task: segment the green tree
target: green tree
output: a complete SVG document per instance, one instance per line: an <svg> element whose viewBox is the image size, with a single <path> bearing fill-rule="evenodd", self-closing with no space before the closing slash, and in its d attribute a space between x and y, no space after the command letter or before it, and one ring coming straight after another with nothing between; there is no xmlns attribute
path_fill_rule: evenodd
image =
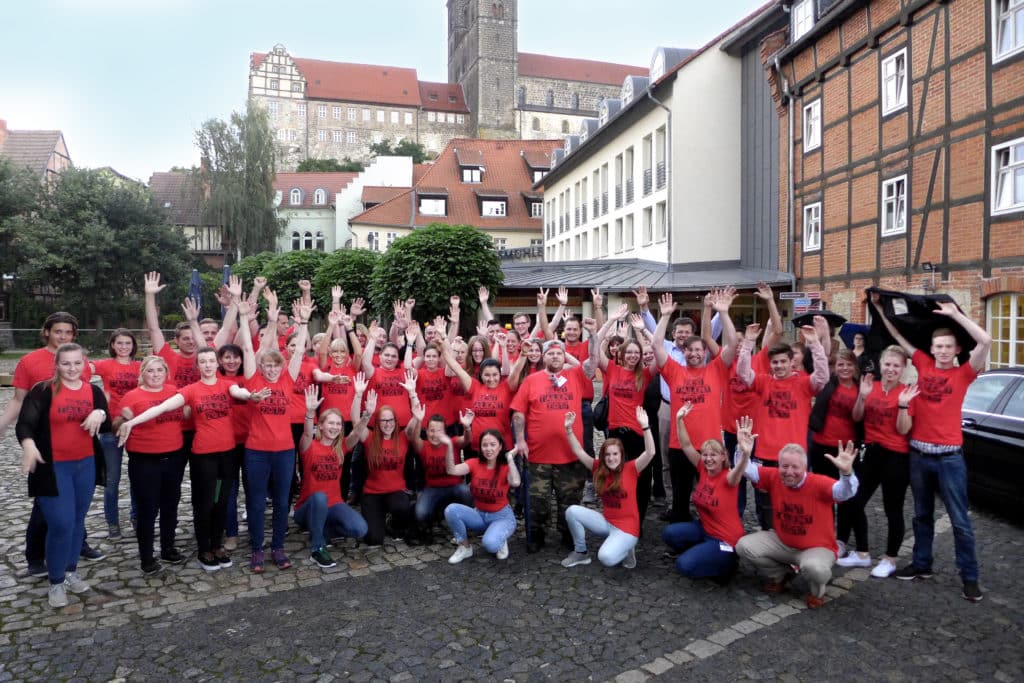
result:
<svg viewBox="0 0 1024 683"><path fill-rule="evenodd" d="M482 285L495 292L504 279L499 260L489 236L469 225L450 225L434 223L395 241L383 255L374 270L372 288L372 300L377 312L389 311L391 302L398 299L416 298L416 317L425 320L447 313L450 295L460 295L463 311L475 311L478 307L477 290ZM463 315L463 320L470 320L472 316Z"/></svg>
<svg viewBox="0 0 1024 683"><path fill-rule="evenodd" d="M14 239L17 227L13 219L36 210L42 197L42 186L38 179L26 168L19 167L5 157L0 157L0 271L10 274L19 260L14 245Z"/></svg>
<svg viewBox="0 0 1024 683"><path fill-rule="evenodd" d="M22 295L33 296L41 294L54 297L54 306L76 313L83 323L103 327L105 322L118 323L139 315L141 308L141 287L144 272L159 270L167 283L187 281L191 259L181 230L165 224L163 214L154 203L148 190L133 183L117 184L98 170L70 169L63 172L37 212L17 218L13 249L17 253L16 285Z"/></svg>
<svg viewBox="0 0 1024 683"><path fill-rule="evenodd" d="M325 159L306 158L297 165L297 172L360 172L364 170L364 165L358 161L354 161L349 157L345 157L341 163L335 158Z"/></svg>
<svg viewBox="0 0 1024 683"><path fill-rule="evenodd" d="M282 309L290 313L291 302L301 296L297 282L304 279L313 282L320 266L326 257L324 252L308 250L280 253L264 252L243 259L232 266L232 273L242 278L244 288L247 292L251 287L253 279L258 275L267 278L267 286L277 293ZM330 304L329 287L326 305Z"/></svg>
<svg viewBox="0 0 1024 683"><path fill-rule="evenodd" d="M229 121L214 119L206 121L194 136L204 162L200 170L200 179L210 187L210 193L203 206L204 220L207 224L222 226L225 242L230 245L237 258L273 249L286 223L277 216L273 203L275 194L273 182L275 176L277 153L267 111L250 101L244 114L233 112Z"/></svg>
<svg viewBox="0 0 1024 683"><path fill-rule="evenodd" d="M389 139L385 139L380 142L371 144L369 150L372 157L383 156L411 156L414 164L420 164L431 158L425 149L422 144L416 142L410 139L404 139L393 147Z"/></svg>
<svg viewBox="0 0 1024 683"><path fill-rule="evenodd" d="M253 279L257 276L263 275L268 263L278 255L272 251L265 251L248 256L238 261L231 266L232 273L242 279L243 283L243 288L248 291L252 285Z"/></svg>
<svg viewBox="0 0 1024 683"><path fill-rule="evenodd" d="M336 284L344 290L343 302L347 307L354 298L362 297L369 303L371 295L371 287L374 268L380 259L380 253L364 249L343 249L326 255L318 269L313 284L313 292L321 313L328 311L331 304L331 288Z"/></svg>

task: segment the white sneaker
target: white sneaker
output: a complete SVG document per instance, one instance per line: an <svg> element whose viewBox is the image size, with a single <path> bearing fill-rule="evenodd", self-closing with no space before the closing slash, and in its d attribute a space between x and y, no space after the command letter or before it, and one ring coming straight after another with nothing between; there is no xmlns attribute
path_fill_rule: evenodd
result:
<svg viewBox="0 0 1024 683"><path fill-rule="evenodd" d="M509 554L509 548L507 540L506 540L496 554L496 558L499 560L504 560L508 558Z"/></svg>
<svg viewBox="0 0 1024 683"><path fill-rule="evenodd" d="M58 608L64 607L68 605L68 599L67 597L64 583L50 584L48 595L48 602L51 607Z"/></svg>
<svg viewBox="0 0 1024 683"><path fill-rule="evenodd" d="M473 550L471 545L461 545L461 543L450 557L448 561L451 564L457 564L470 557L473 555Z"/></svg>
<svg viewBox="0 0 1024 683"><path fill-rule="evenodd" d="M836 565L849 568L852 567L869 567L873 564L870 556L863 556L856 552L850 552L848 555L837 560Z"/></svg>
<svg viewBox="0 0 1024 683"><path fill-rule="evenodd" d="M635 548L631 548L622 563L622 566L627 569L634 569L637 565L637 561L636 557Z"/></svg>
<svg viewBox="0 0 1024 683"><path fill-rule="evenodd" d="M90 586L75 572L66 573L64 584L72 593L79 594L89 590Z"/></svg>
<svg viewBox="0 0 1024 683"><path fill-rule="evenodd" d="M887 557L883 557L872 570L870 576L877 578L888 578L895 572L897 568L894 562Z"/></svg>

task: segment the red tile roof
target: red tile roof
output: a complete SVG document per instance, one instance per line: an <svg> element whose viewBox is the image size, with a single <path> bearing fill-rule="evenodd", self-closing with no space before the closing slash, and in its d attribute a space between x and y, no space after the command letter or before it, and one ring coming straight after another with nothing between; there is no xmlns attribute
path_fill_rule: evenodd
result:
<svg viewBox="0 0 1024 683"><path fill-rule="evenodd" d="M428 110L463 113L469 113L463 94L462 87L458 84L418 81L421 105L424 109Z"/></svg>
<svg viewBox="0 0 1024 683"><path fill-rule="evenodd" d="M202 190L198 174L190 171L186 172L173 171L169 172L154 172L149 179L149 189L154 202L173 225L194 226L202 225Z"/></svg>
<svg viewBox="0 0 1024 683"><path fill-rule="evenodd" d="M451 224L469 224L484 230L509 229L542 230L543 219L531 217L522 193L530 191L532 183L528 166L522 157L547 154L563 144L557 140L508 140L452 139L435 161L416 182L414 188L403 193L350 219L350 224L406 227L425 226L437 222ZM456 155L456 149L462 154L481 154L485 170L483 178L487 189L480 184L461 182L461 174ZM415 199L417 193L431 193L435 195L441 191L447 193L447 216L423 216L416 210ZM508 195L507 215L502 217L481 217L478 192Z"/></svg>
<svg viewBox="0 0 1024 683"><path fill-rule="evenodd" d="M376 205L387 201L412 189L408 187L378 186L364 186L362 193L361 200L364 205L369 204Z"/></svg>
<svg viewBox="0 0 1024 683"><path fill-rule="evenodd" d="M61 130L8 130L4 140L0 145L0 156L4 156L17 166L27 168L40 177L44 175L51 157L57 148L62 137Z"/></svg>
<svg viewBox="0 0 1024 683"><path fill-rule="evenodd" d="M649 71L649 67L633 66L589 60L559 57L520 52L518 59L518 74L522 76L577 81L620 86L627 75L646 75Z"/></svg>
<svg viewBox="0 0 1024 683"><path fill-rule="evenodd" d="M414 185L419 182L419 181L433 165L432 163L425 163L421 164L413 164L413 183Z"/></svg>
<svg viewBox="0 0 1024 683"><path fill-rule="evenodd" d="M278 173L275 178L273 184L274 189L282 192L280 209L293 208L316 208L333 205L334 195L344 189L358 174L354 172L307 172L305 173ZM327 195L325 205L313 205L314 191L319 188L324 189ZM295 188L302 190L302 204L296 206L289 203L290 191Z"/></svg>

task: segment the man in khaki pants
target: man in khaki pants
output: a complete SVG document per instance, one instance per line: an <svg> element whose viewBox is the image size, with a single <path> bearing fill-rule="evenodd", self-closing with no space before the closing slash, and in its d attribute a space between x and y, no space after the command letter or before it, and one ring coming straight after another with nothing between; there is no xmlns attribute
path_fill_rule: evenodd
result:
<svg viewBox="0 0 1024 683"><path fill-rule="evenodd" d="M823 475L808 473L807 453L799 444L787 444L778 453L778 469L761 467L753 461L747 465L745 475L756 488L769 493L773 502L773 530L752 533L741 538L736 547L737 553L754 564L767 579L763 586L764 592L777 593L782 590L794 564L808 581L809 591L805 598L806 604L813 609L822 606L826 585L831 578L831 570L837 556L833 504L853 498L859 485L852 468L856 448L852 441L840 446L837 456L827 456L836 466L841 475L838 481ZM749 455L753 447L752 420L744 417L737 426L738 447Z"/></svg>

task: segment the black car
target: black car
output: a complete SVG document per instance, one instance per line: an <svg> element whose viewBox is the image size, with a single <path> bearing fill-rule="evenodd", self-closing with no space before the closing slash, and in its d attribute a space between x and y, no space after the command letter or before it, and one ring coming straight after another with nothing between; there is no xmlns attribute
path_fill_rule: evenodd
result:
<svg viewBox="0 0 1024 683"><path fill-rule="evenodd" d="M962 428L968 480L969 497L972 504L993 509L1015 520L1024 520L1024 366L992 370L981 373L968 389L962 411Z"/></svg>

